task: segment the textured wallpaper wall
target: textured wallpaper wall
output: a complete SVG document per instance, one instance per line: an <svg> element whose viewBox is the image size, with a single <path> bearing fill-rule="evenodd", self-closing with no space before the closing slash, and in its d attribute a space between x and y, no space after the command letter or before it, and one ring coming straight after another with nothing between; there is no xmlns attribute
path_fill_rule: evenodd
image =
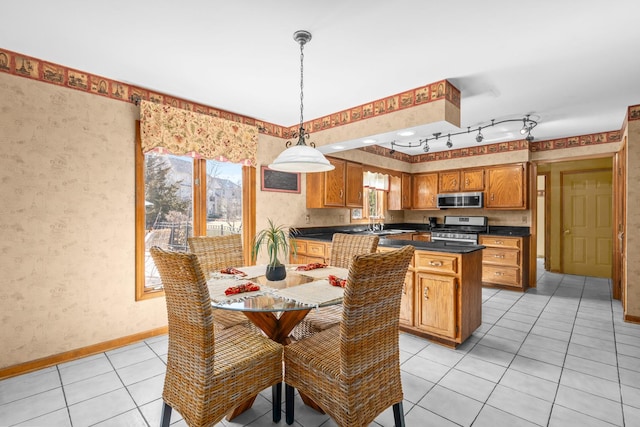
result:
<svg viewBox="0 0 640 427"><path fill-rule="evenodd" d="M166 310L163 297L135 303L134 279L134 127L139 111L134 105L7 74L0 73L0 204L1 227L0 253L0 368L25 362L148 330L166 325Z"/></svg>

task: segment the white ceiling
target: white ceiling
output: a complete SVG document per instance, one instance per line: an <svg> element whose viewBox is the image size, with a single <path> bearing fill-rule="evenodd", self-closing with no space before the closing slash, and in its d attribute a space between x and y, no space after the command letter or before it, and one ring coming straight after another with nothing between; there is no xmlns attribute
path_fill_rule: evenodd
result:
<svg viewBox="0 0 640 427"><path fill-rule="evenodd" d="M628 106L640 103L640 0L535 1L491 0L479 1L389 0L247 0L239 1L197 0L112 0L105 2L78 0L20 0L3 5L0 47L83 71L283 126L297 125L300 114L300 48L291 35L298 29L309 30L314 37L304 49L304 117L307 121L447 78L461 93L461 129L437 125L426 126L409 139L415 141L436 132L453 132L504 119L521 118L527 113L540 122L532 133L537 141L620 129ZM521 139L519 123L508 128L483 130L485 143ZM454 148L475 144L475 133L469 138L453 137ZM430 143L431 151L443 151L446 138ZM396 135L377 136L378 142L403 141ZM415 155L423 150L404 150Z"/></svg>

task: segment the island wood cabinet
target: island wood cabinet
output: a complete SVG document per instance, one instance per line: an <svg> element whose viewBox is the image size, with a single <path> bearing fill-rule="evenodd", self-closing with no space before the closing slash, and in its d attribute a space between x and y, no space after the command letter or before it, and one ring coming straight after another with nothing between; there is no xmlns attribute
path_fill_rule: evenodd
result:
<svg viewBox="0 0 640 427"><path fill-rule="evenodd" d="M412 327L414 323L414 259L413 257L409 264L408 270L405 276L405 280L403 285L402 292L400 312L399 323L408 327ZM393 250L397 248L385 247L378 247L378 252L383 252Z"/></svg>
<svg viewBox="0 0 640 427"><path fill-rule="evenodd" d="M429 336L442 343L454 346L463 342L481 325L482 319L481 311L482 307L481 267L482 251L476 251L465 254L455 254L424 251L416 251L414 262L415 277L414 288L414 326L416 330Z"/></svg>
<svg viewBox="0 0 640 427"><path fill-rule="evenodd" d="M306 179L306 202L307 208L340 208L338 207L361 208L363 205L363 168L362 164L346 161L341 159L327 158L336 169L327 172L307 174Z"/></svg>
<svg viewBox="0 0 640 427"><path fill-rule="evenodd" d="M527 164L523 163L489 167L485 168L487 181L486 184L485 207L491 209L527 209L528 173Z"/></svg>
<svg viewBox="0 0 640 427"><path fill-rule="evenodd" d="M405 280L401 301L400 328L404 331L429 338L439 343L455 347L463 342L482 324L482 294L481 280L482 268L482 250L464 254L443 253L421 250L416 250ZM379 247L377 251L385 251L394 249L387 247Z"/></svg>
<svg viewBox="0 0 640 427"><path fill-rule="evenodd" d="M479 244L484 246L482 262L482 280L484 284L512 289L516 288L523 291L527 289L529 272L528 266L529 260L528 252L529 242L529 237L509 237L485 235L479 237Z"/></svg>
<svg viewBox="0 0 640 427"><path fill-rule="evenodd" d="M290 253L289 262L293 264L306 264L315 262L328 263L330 256L331 243L313 240L296 239L296 254L291 248Z"/></svg>
<svg viewBox="0 0 640 427"><path fill-rule="evenodd" d="M437 209L438 179L438 173L422 173L418 174L414 174L412 178L412 209Z"/></svg>

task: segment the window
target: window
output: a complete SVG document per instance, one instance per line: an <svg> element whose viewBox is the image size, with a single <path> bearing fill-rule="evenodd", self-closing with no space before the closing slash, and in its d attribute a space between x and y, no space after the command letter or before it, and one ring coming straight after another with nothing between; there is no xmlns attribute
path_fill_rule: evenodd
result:
<svg viewBox="0 0 640 427"><path fill-rule="evenodd" d="M389 177L385 174L368 172L364 172L363 185L363 193L365 197L365 202L363 208L363 218L376 219L384 219L384 215L386 208L386 193L389 188Z"/></svg>
<svg viewBox="0 0 640 427"><path fill-rule="evenodd" d="M164 294L157 270L149 251L152 246L158 246L169 250L188 251L188 237L202 235L223 235L233 233L241 233L243 228L243 202L253 203L254 197L244 197L243 183L246 179L250 182L252 176L255 181L255 169L232 163L163 154L154 151L143 154L138 140L136 163L136 300L144 299Z"/></svg>

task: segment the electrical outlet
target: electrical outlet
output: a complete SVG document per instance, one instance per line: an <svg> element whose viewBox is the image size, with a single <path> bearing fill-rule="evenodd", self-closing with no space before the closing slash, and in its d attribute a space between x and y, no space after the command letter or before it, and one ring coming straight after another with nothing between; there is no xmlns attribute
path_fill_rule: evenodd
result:
<svg viewBox="0 0 640 427"><path fill-rule="evenodd" d="M308 224L310 223L310 215L308 214L306 215L305 216L305 223Z"/></svg>
<svg viewBox="0 0 640 427"><path fill-rule="evenodd" d="M522 216L522 222L525 223L527 222L527 216Z"/></svg>
<svg viewBox="0 0 640 427"><path fill-rule="evenodd" d="M390 221L393 221L394 220L394 216L392 213L390 216Z"/></svg>
<svg viewBox="0 0 640 427"><path fill-rule="evenodd" d="M342 222L340 223L344 222L344 217L345 219L344 215L339 215L338 218L339 218L339 222Z"/></svg>

